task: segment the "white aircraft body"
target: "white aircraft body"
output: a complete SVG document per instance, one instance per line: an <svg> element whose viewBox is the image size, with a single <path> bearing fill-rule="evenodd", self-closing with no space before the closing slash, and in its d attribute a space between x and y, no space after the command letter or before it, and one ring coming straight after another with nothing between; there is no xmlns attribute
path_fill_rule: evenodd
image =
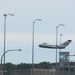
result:
<svg viewBox="0 0 75 75"><path fill-rule="evenodd" d="M57 45L51 45L46 43L40 44L39 43L39 47L43 48L47 48L58 49L63 49L67 46L69 45L72 40L67 40L66 42L62 43L61 44L56 46Z"/></svg>

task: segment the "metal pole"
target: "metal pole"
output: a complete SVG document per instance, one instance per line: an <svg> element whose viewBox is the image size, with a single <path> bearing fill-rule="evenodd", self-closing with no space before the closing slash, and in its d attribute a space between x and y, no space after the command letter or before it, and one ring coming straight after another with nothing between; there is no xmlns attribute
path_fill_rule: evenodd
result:
<svg viewBox="0 0 75 75"><path fill-rule="evenodd" d="M3 55L4 57L6 53L12 51L21 51L21 49L17 49L19 50L10 50L4 51L6 52L2 54L1 59L1 75L3 75L3 67L2 63Z"/></svg>
<svg viewBox="0 0 75 75"><path fill-rule="evenodd" d="M58 39L58 25L56 28L56 71L57 69L57 51ZM57 74L56 73L56 75L57 75Z"/></svg>
<svg viewBox="0 0 75 75"><path fill-rule="evenodd" d="M57 51L58 39L58 27L61 26L66 26L63 24L58 24L60 25L56 26L56 75L57 75Z"/></svg>
<svg viewBox="0 0 75 75"><path fill-rule="evenodd" d="M33 22L33 26L32 35L32 75L34 75L33 71L34 67L34 25L36 21L43 21L41 19L37 19Z"/></svg>
<svg viewBox="0 0 75 75"><path fill-rule="evenodd" d="M60 44L61 46L61 38L62 34L60 34L60 42L59 40ZM61 53L61 48L60 51Z"/></svg>
<svg viewBox="0 0 75 75"><path fill-rule="evenodd" d="M6 14L4 14L4 64L3 71L4 69L3 74L5 75L5 54L6 42Z"/></svg>
<svg viewBox="0 0 75 75"><path fill-rule="evenodd" d="M9 14L4 14L4 68L3 66L4 71L3 74L5 75L5 57L6 45L6 18L8 15L15 16L13 14L7 13Z"/></svg>
<svg viewBox="0 0 75 75"><path fill-rule="evenodd" d="M33 75L34 63L34 21L33 24L33 30L32 35L33 33L32 40L32 75Z"/></svg>

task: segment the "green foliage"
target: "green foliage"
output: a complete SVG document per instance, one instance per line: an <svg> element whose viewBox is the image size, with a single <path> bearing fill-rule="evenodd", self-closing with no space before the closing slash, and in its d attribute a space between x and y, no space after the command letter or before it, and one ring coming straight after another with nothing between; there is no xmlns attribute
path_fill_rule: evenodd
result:
<svg viewBox="0 0 75 75"><path fill-rule="evenodd" d="M17 65L10 63L6 63L6 70L15 69L15 68L18 69L27 69L30 68L28 69L32 68L32 64L28 64L24 63L18 64ZM53 67L53 65L49 62L42 62L38 64L34 64L34 68L35 68L48 69Z"/></svg>
<svg viewBox="0 0 75 75"><path fill-rule="evenodd" d="M32 68L32 64L25 63L17 64L17 65L10 63L6 63L5 68L6 66L6 70L11 71L9 70L18 69L31 69ZM43 69L51 69L55 67L56 65L56 63L45 62L41 62L37 64L34 64L34 68ZM75 65L75 62L70 62L70 65ZM57 64L59 64L58 62Z"/></svg>
<svg viewBox="0 0 75 75"><path fill-rule="evenodd" d="M5 66L6 70L11 69L9 68L14 69L16 65L15 65L11 63L6 63Z"/></svg>
<svg viewBox="0 0 75 75"><path fill-rule="evenodd" d="M39 63L40 67L46 69L50 68L50 62L43 62Z"/></svg>
<svg viewBox="0 0 75 75"><path fill-rule="evenodd" d="M33 66L30 64L23 63L16 65L16 68L19 69L24 69L31 68Z"/></svg>
<svg viewBox="0 0 75 75"><path fill-rule="evenodd" d="M70 65L75 65L75 62L70 62Z"/></svg>

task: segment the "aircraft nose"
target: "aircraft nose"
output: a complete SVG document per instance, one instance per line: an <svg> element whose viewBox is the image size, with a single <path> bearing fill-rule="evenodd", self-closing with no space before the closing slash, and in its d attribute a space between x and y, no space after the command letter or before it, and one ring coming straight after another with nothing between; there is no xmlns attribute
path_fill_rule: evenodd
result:
<svg viewBox="0 0 75 75"><path fill-rule="evenodd" d="M39 44L39 47L41 47L41 44Z"/></svg>

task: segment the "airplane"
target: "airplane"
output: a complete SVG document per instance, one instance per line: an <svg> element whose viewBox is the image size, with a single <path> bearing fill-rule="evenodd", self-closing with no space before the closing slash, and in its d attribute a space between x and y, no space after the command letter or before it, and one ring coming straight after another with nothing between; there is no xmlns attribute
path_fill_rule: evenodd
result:
<svg viewBox="0 0 75 75"><path fill-rule="evenodd" d="M46 43L40 44L39 43L39 47L43 48L47 48L58 49L65 49L67 45L68 46L71 42L73 40L67 40L66 42L62 43L61 44L56 46L57 45L51 45Z"/></svg>

